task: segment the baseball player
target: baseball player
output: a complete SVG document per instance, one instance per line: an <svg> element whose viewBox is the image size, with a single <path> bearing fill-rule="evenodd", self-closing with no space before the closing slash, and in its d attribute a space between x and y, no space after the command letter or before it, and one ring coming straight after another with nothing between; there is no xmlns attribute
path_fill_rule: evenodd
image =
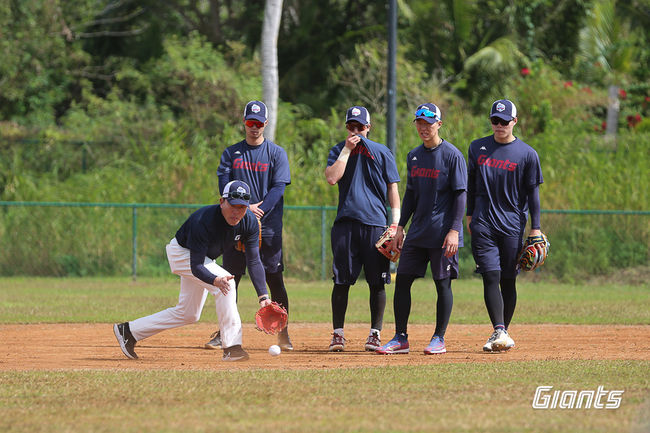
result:
<svg viewBox="0 0 650 433"><path fill-rule="evenodd" d="M251 200L250 209L262 224L260 254L272 300L289 310L289 301L282 273L284 268L282 246L283 210L283 199L285 187L291 183L289 163L287 155L284 149L264 137L264 130L268 122L268 113L266 105L259 101L251 101L245 105L243 119L246 138L224 150L217 172L220 190L231 180L242 180L251 186ZM223 266L235 276L235 284L237 288L246 268L245 252L232 248L224 251ZM278 345L284 350L294 350L289 336L287 327L278 336ZM205 344L205 348L216 349L221 348L221 336L218 330L209 342Z"/></svg>
<svg viewBox="0 0 650 433"><path fill-rule="evenodd" d="M493 134L476 140L470 144L468 154L468 179L467 224L472 236L471 246L478 273L482 276L484 288L484 299L494 331L482 349L487 352L508 350L516 345L507 331L516 307L516 279L518 272L518 254L523 244L523 238L529 210L531 222L530 235L541 235L539 186L543 181L539 158L535 150L513 134L513 129L517 122L517 109L514 103L506 99L493 102L490 113Z"/></svg>
<svg viewBox="0 0 650 433"><path fill-rule="evenodd" d="M407 157L407 187L403 198L401 216L391 248L401 251L399 264L397 269L394 306L396 332L393 339L375 351L380 354L409 353L407 326L411 305L411 287L415 279L424 277L429 261L437 293L436 327L430 342L424 350L425 355L446 353L444 337L453 306L453 297L450 280L458 278L458 248L463 246L462 219L466 203L467 171L464 156L454 145L438 136L442 123L440 110L433 102L417 106L414 122L422 144L410 151ZM404 227L413 215L407 239L404 236Z"/></svg>
<svg viewBox="0 0 650 433"><path fill-rule="evenodd" d="M259 256L259 228L255 215L249 210L250 188L245 182L233 181L225 185L219 204L203 207L194 212L179 229L166 248L171 271L181 277L179 300L176 306L142 318L114 325L114 332L124 354L131 359L138 358L134 350L136 342L168 329L193 323L199 320L208 292L215 296L216 308L222 339L224 361L244 361L250 357L242 347L242 326L236 303L235 283L231 274L216 264L214 260L235 243L237 239L242 239L246 246L246 260L261 308L271 303L267 292L264 272Z"/></svg>
<svg viewBox="0 0 650 433"><path fill-rule="evenodd" d="M344 323L350 286L356 282L362 267L370 290L371 329L365 345L365 350L374 351L381 346L380 337L386 300L385 284L390 283L389 260L378 252L374 245L385 230L387 215L385 203L387 197L391 210L391 230L396 230L400 212L400 202L397 184L400 180L394 157L387 147L368 139L368 134L371 126L369 113L365 107L355 106L347 109L346 118L347 138L333 147L329 154L325 176L330 185L338 184L339 194L338 210L331 232L331 243L333 255L333 278L334 284L331 299L334 331L329 351L343 351L345 346Z"/></svg>

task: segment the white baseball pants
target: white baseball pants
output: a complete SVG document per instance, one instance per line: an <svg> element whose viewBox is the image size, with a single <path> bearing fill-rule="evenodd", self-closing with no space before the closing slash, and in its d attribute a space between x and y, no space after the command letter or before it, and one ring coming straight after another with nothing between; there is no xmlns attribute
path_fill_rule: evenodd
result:
<svg viewBox="0 0 650 433"><path fill-rule="evenodd" d="M236 304L236 292L234 280L229 281L230 289L224 296L219 289L200 280L193 275L190 268L190 250L179 245L174 237L166 247L169 264L172 272L180 276L180 291L177 305L154 314L134 320L129 322L130 330L137 342L165 330L197 322L200 316L209 291L215 296L216 309L221 335L222 344L224 348L242 344L242 328L240 316ZM204 264L209 271L219 277L232 275L207 257Z"/></svg>

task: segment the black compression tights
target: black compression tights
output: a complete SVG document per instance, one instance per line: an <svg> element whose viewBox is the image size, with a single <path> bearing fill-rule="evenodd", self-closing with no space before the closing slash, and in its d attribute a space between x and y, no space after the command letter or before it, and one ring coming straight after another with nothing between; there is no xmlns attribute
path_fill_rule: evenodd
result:
<svg viewBox="0 0 650 433"><path fill-rule="evenodd" d="M331 299L332 313L332 323L334 329L344 328L345 316L347 308L350 285L335 284L333 288ZM370 286L370 300L369 300L371 316L371 328L381 330L383 323L383 317L386 301L386 296L384 284Z"/></svg>
<svg viewBox="0 0 650 433"><path fill-rule="evenodd" d="M516 288L516 278L501 278L501 271L491 271L482 274L484 285L484 297L489 316L493 326L501 324L507 329L513 317L516 306L517 297Z"/></svg>
<svg viewBox="0 0 650 433"><path fill-rule="evenodd" d="M396 285L394 299L394 307L396 327L396 333L407 333L407 325L411 307L411 287L414 281L417 277L414 275L402 274L398 274L396 280ZM451 290L451 279L448 278L440 280L434 280L437 292L436 311L436 327L434 335L444 337L449 321L453 305L453 294Z"/></svg>

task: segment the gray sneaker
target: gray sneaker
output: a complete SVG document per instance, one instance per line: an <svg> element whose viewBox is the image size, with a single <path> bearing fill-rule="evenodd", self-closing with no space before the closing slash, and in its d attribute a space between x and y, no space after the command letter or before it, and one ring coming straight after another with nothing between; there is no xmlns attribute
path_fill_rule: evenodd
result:
<svg viewBox="0 0 650 433"><path fill-rule="evenodd" d="M114 324L114 333L123 353L129 358L134 359L138 359L138 357L134 350L134 348L136 341L130 331L128 321L120 324Z"/></svg>
<svg viewBox="0 0 650 433"><path fill-rule="evenodd" d="M288 334L287 328L285 328L278 336L278 344L282 350L287 351L292 351L295 349L294 348Z"/></svg>
<svg viewBox="0 0 650 433"><path fill-rule="evenodd" d="M250 359L248 354L240 345L236 345L225 349L223 349L224 354L222 360L226 362L244 361Z"/></svg>
<svg viewBox="0 0 650 433"><path fill-rule="evenodd" d="M496 352L508 350L506 347L508 343L507 338L508 335L506 331L502 329L496 329L487 341L483 347L483 350L487 352Z"/></svg>
<svg viewBox="0 0 650 433"><path fill-rule="evenodd" d="M211 340L209 342L205 343L204 347L207 349L221 349L222 345L220 335L220 330L219 330L215 332L210 336Z"/></svg>

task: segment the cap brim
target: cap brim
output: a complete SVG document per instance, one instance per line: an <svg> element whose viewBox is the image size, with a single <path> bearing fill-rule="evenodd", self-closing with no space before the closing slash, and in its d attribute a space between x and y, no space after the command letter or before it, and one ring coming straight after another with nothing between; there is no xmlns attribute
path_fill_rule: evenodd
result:
<svg viewBox="0 0 650 433"><path fill-rule="evenodd" d="M502 119L506 121L510 121L514 119L515 118L511 116L506 114L500 113L497 112L490 115L490 118L496 117Z"/></svg>
<svg viewBox="0 0 650 433"><path fill-rule="evenodd" d="M249 206L249 202L245 200L241 199L236 199L232 198L234 199L227 199L230 205L242 205Z"/></svg>
<svg viewBox="0 0 650 433"><path fill-rule="evenodd" d="M352 117L346 120L346 124L350 122L355 121L367 127L368 123L364 118L358 117Z"/></svg>
<svg viewBox="0 0 650 433"><path fill-rule="evenodd" d="M254 114L250 114L243 119L246 120L254 120L262 122L265 122L267 119L260 115Z"/></svg>

